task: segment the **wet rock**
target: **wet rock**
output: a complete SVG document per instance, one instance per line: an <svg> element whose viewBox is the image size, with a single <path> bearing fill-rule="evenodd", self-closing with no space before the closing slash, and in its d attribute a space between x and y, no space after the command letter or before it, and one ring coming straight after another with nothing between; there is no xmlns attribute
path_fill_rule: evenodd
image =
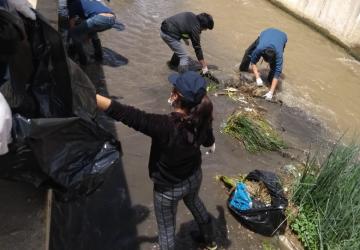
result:
<svg viewBox="0 0 360 250"><path fill-rule="evenodd" d="M257 97L261 97L267 93L269 91L267 87L263 86L264 87L260 87L253 89L252 94L253 96Z"/></svg>
<svg viewBox="0 0 360 250"><path fill-rule="evenodd" d="M234 87L236 88L240 86L241 85L239 79L238 75L224 72L219 70L214 70L212 71L211 72L211 76L212 80L213 80L219 84L224 87Z"/></svg>

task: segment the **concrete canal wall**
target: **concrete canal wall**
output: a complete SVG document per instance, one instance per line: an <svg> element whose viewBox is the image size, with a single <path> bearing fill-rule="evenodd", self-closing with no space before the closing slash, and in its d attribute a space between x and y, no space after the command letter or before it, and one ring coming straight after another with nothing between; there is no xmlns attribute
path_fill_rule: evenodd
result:
<svg viewBox="0 0 360 250"><path fill-rule="evenodd" d="M330 38L349 50L349 52L359 59L360 59L360 0L268 0L281 8L282 8L311 25L326 35Z"/></svg>

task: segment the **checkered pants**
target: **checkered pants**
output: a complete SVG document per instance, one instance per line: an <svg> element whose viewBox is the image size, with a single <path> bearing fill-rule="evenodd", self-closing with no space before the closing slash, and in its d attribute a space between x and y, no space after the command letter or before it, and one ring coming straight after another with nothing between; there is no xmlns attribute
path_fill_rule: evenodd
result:
<svg viewBox="0 0 360 250"><path fill-rule="evenodd" d="M176 219L177 206L179 201L183 200L185 204L192 214L199 225L209 223L210 217L203 203L200 199L198 195L202 179L202 173L200 168L199 170L187 179L180 183L175 185L170 189L162 190L156 186L154 189L154 201L155 213L158 226L159 236L159 244L161 250L171 250L175 249L175 241Z"/></svg>

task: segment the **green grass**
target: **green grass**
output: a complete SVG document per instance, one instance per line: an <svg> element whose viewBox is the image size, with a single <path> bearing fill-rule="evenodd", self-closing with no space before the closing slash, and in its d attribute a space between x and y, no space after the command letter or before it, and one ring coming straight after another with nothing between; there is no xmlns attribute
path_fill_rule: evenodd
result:
<svg viewBox="0 0 360 250"><path fill-rule="evenodd" d="M215 82L210 80L208 81L207 82L207 92L212 92L217 90L218 88L218 84Z"/></svg>
<svg viewBox="0 0 360 250"><path fill-rule="evenodd" d="M319 167L316 163L318 159L309 160L301 178L295 188L293 195L292 200L300 209L297 217L291 225L291 228L297 233L307 249L360 249L360 146L356 144L352 144L348 146L340 145L336 145Z"/></svg>
<svg viewBox="0 0 360 250"><path fill-rule="evenodd" d="M280 151L286 147L285 143L283 141L276 132L267 121L258 115L251 112L243 112L230 116L227 121L223 129L223 132L241 141L249 152L272 151Z"/></svg>

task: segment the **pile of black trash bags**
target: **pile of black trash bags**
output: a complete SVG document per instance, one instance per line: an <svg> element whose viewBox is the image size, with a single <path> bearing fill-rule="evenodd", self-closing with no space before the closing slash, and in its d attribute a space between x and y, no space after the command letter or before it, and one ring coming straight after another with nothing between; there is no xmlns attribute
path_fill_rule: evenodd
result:
<svg viewBox="0 0 360 250"><path fill-rule="evenodd" d="M102 128L97 121L99 115L96 108L95 89L92 83L86 75L77 65L67 58L61 36L40 14L36 12L36 20L31 20L16 12L0 8L0 37L2 49L0 56L0 91L5 98L11 109L13 118L12 133L12 139L8 153L0 156L0 178L26 182L38 187L42 186L52 188L60 199L67 201L88 195L95 191L103 182L113 167L121 158L121 146L114 136ZM8 46L8 50L3 49Z"/></svg>

